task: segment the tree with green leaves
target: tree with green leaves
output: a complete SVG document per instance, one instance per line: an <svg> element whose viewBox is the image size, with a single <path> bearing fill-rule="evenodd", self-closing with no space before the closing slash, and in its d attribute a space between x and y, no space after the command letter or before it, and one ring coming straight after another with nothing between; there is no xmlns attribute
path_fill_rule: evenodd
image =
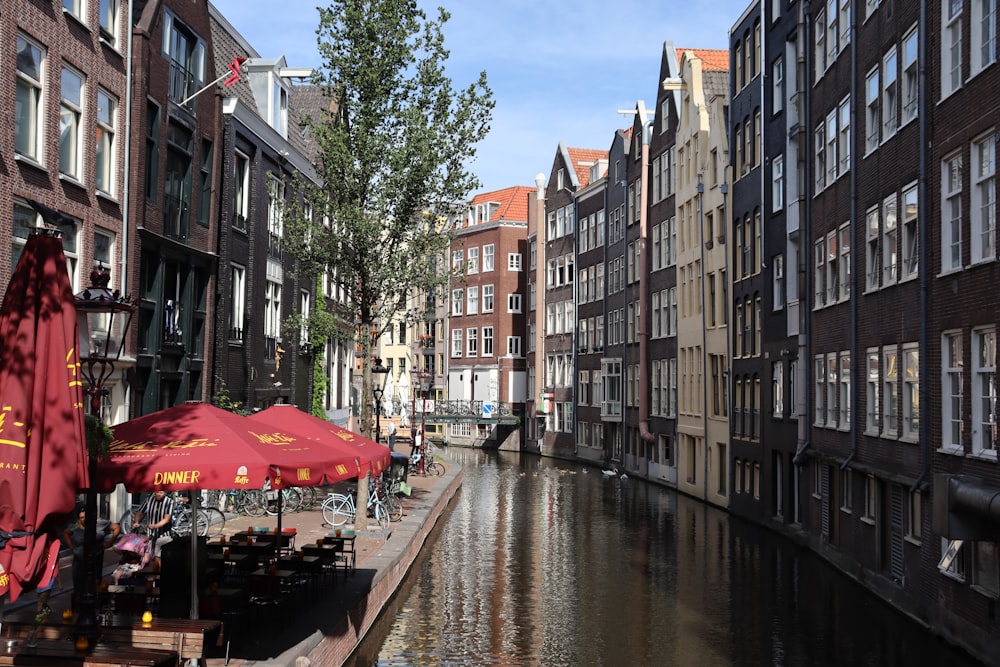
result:
<svg viewBox="0 0 1000 667"><path fill-rule="evenodd" d="M373 431L372 352L377 338L395 316L413 321L422 315L414 305L414 293L442 299L450 277L446 254L450 239L446 222L465 206L480 182L470 170L478 142L487 135L494 103L485 72L465 88L457 91L444 71L449 54L444 45L443 27L450 15L442 8L431 20L414 0L339 0L319 11L318 44L323 63L312 79L330 104L305 121L316 152L314 157L318 185L302 180L297 185L303 199L291 203L284 216L284 246L299 262L300 270L315 276L327 272L345 297L341 320L354 319L351 331L362 357L361 428L369 437Z"/></svg>

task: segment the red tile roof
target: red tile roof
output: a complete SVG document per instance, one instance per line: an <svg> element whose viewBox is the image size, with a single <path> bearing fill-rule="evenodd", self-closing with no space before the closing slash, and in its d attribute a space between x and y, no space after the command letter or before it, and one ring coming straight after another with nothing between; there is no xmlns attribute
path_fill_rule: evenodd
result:
<svg viewBox="0 0 1000 667"><path fill-rule="evenodd" d="M679 62L682 59L685 52L690 52L702 61L702 71L729 71L729 50L707 49L689 49L679 48L676 51Z"/></svg>
<svg viewBox="0 0 1000 667"><path fill-rule="evenodd" d="M592 149L570 148L567 149L579 182L579 187L583 188L590 184L590 167L599 160L608 160L608 151Z"/></svg>
<svg viewBox="0 0 1000 667"><path fill-rule="evenodd" d="M502 220L521 222L527 222L528 216L528 197L536 191L536 187L528 186L514 186L503 189L479 194L473 197L470 206L491 202L498 202L500 205L489 221L496 222Z"/></svg>

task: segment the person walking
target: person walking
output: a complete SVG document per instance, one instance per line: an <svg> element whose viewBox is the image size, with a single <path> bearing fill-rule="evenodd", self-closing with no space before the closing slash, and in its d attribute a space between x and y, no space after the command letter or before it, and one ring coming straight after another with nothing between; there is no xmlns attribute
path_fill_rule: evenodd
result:
<svg viewBox="0 0 1000 667"><path fill-rule="evenodd" d="M395 451L394 450L397 434L397 428L394 421L390 420L387 427L388 439L388 444L391 451Z"/></svg>
<svg viewBox="0 0 1000 667"><path fill-rule="evenodd" d="M173 501L163 490L158 490L146 499L135 514L132 526L133 530L140 528L142 517L147 517L147 526L148 534L151 539L151 551L154 557L158 558L160 554L157 546L158 538L170 531L172 524Z"/></svg>

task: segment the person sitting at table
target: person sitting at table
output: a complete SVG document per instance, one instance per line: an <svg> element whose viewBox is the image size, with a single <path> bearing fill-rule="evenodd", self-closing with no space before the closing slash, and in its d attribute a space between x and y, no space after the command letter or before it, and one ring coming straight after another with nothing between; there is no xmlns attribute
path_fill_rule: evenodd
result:
<svg viewBox="0 0 1000 667"><path fill-rule="evenodd" d="M72 565L73 599L77 600L79 595L84 589L88 573L84 545L86 532L85 523L86 514L84 508L80 507L77 511L75 522L65 528L63 535L63 541L67 548L72 549ZM109 536L112 544L117 540L121 532L120 525L103 519L98 519L96 532L97 540L94 544L99 546L93 555L94 572L99 576L103 568L104 551L107 547Z"/></svg>
<svg viewBox="0 0 1000 667"><path fill-rule="evenodd" d="M162 545L158 545L159 537L169 532L172 525L173 500L162 490L157 490L152 495L147 497L134 516L132 527L133 532L139 528L143 517L147 517L147 531L151 541L151 552L154 558L159 558Z"/></svg>

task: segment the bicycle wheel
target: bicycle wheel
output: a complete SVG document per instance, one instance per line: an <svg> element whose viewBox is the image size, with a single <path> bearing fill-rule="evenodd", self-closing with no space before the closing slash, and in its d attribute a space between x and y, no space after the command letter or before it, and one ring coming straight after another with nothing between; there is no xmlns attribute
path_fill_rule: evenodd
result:
<svg viewBox="0 0 1000 667"><path fill-rule="evenodd" d="M191 518L190 511L187 507L177 508L175 504L175 509L171 517L171 527L168 533L173 537L185 537L191 534Z"/></svg>
<svg viewBox="0 0 1000 667"><path fill-rule="evenodd" d="M136 513L137 507L132 507L123 514L120 520L119 524L122 528L123 532L130 532L144 535L148 535L148 524L146 516L142 516L138 527L133 527L134 518Z"/></svg>
<svg viewBox="0 0 1000 667"><path fill-rule="evenodd" d="M403 509L402 504L399 498L390 494L386 496L384 501L387 511L389 520L392 522L396 522L401 521L403 514Z"/></svg>
<svg viewBox="0 0 1000 667"><path fill-rule="evenodd" d="M427 474L433 476L442 476L445 472L445 467L440 463L436 461L432 461L426 464L426 468Z"/></svg>
<svg viewBox="0 0 1000 667"><path fill-rule="evenodd" d="M332 505L331 518L330 524L336 528L349 522L354 523L356 510L353 497L342 495L340 499Z"/></svg>
<svg viewBox="0 0 1000 667"><path fill-rule="evenodd" d="M387 529L389 524L389 517L384 504L381 500L376 499L370 510L369 517L374 517L382 530Z"/></svg>
<svg viewBox="0 0 1000 667"><path fill-rule="evenodd" d="M245 490L244 501L242 507L248 517L260 517L266 515L266 499L262 490L252 489L254 490Z"/></svg>
<svg viewBox="0 0 1000 667"><path fill-rule="evenodd" d="M301 509L303 504L303 497L302 490L298 487L291 487L283 491L283 511L287 513L295 512Z"/></svg>
<svg viewBox="0 0 1000 667"><path fill-rule="evenodd" d="M335 493L330 493L322 503L321 506L321 511L324 523L331 525L334 525L334 510L345 497L344 495Z"/></svg>
<svg viewBox="0 0 1000 667"><path fill-rule="evenodd" d="M212 538L220 536L223 532L225 527L225 514L215 507L207 507L202 509L207 518L207 536Z"/></svg>

